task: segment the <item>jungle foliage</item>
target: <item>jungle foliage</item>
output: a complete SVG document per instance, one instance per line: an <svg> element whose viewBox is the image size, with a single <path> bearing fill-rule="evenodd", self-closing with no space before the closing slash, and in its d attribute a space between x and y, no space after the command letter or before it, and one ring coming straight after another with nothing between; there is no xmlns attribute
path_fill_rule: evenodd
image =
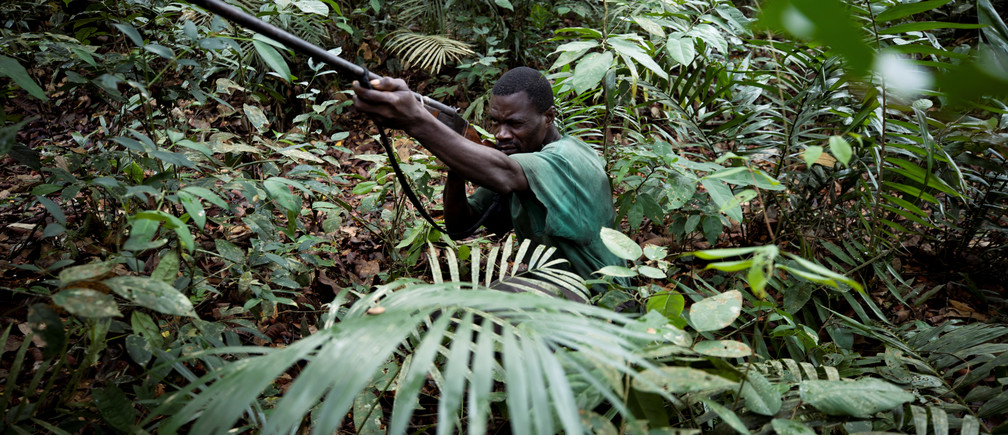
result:
<svg viewBox="0 0 1008 435"><path fill-rule="evenodd" d="M414 89L460 107L478 123L494 79L508 68L526 63L548 73L558 97L561 129L596 145L611 177L619 222L601 234L608 247L628 263L603 269L589 282L564 270L549 248L485 235L457 243L428 226L407 203L364 118L349 111L348 78L187 3L164 1L21 0L0 5L0 155L4 160L0 200L3 295L1 426L12 433L151 432L358 433L698 433L1008 432L1008 329L1004 315L1008 262L1008 35L1003 2L943 0L767 0L457 1L239 0L234 4L376 72L405 77ZM395 137L398 157L415 190L438 212L443 167L409 137ZM530 277L540 284L516 295L489 289L495 281L524 286ZM589 304L566 301L560 293L591 295Z"/></svg>

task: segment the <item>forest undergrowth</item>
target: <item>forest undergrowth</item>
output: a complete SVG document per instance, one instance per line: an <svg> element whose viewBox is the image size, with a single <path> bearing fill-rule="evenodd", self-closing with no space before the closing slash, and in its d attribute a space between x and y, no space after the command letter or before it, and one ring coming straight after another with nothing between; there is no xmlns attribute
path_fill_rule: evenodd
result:
<svg viewBox="0 0 1008 435"><path fill-rule="evenodd" d="M375 72L404 78L415 90L453 105L478 125L493 82L507 68L525 63L548 73L558 97L561 130L583 137L598 150L611 177L619 222L602 237L627 266L605 268L590 282L564 272L545 248L481 234L459 243L429 227L406 200L368 119L350 110L347 77L187 3L25 0L0 6L0 296L3 300L2 427L14 433L146 432L493 433L863 432L1000 433L1008 430L1007 255L1008 31L996 1L840 1L528 2L513 0L448 2L318 1L238 2L254 13ZM442 164L408 137L393 132L396 158L436 219L441 217ZM606 288L583 305L535 294L509 295L486 289L491 281L516 275L537 277L557 289Z"/></svg>

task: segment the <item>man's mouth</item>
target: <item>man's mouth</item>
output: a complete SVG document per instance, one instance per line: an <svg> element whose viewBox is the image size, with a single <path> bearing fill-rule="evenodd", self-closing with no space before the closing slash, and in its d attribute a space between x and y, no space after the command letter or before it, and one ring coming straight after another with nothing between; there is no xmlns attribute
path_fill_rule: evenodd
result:
<svg viewBox="0 0 1008 435"><path fill-rule="evenodd" d="M517 144L512 142L507 143L498 143L496 147L498 150L508 155L516 153L518 150Z"/></svg>

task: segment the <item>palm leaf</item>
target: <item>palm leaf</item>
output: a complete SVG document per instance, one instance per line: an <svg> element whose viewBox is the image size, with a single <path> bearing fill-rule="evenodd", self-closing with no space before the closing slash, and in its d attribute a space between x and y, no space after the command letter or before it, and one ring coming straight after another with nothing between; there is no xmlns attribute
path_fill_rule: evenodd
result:
<svg viewBox="0 0 1008 435"><path fill-rule="evenodd" d="M404 65L408 68L415 65L434 74L438 73L445 64L457 62L464 57L475 54L468 43L462 42L443 35L431 35L416 33L409 31L400 31L393 35L387 43L387 48L402 59Z"/></svg>
<svg viewBox="0 0 1008 435"><path fill-rule="evenodd" d="M513 431L526 434L530 431L581 433L579 406L565 374L607 370L637 379L638 369L653 366L635 353L645 343L653 343L657 336L627 328L633 319L598 307L540 295L504 293L469 284L405 284L397 282L383 286L351 306L341 322L282 349L240 350L255 355L228 364L192 382L178 396L193 396L157 430L172 433L192 422L191 431L219 433L235 427L270 383L296 365L304 367L272 411L262 417L264 433L289 433L299 429L310 412L313 416L312 433L334 433L351 410L353 402L383 365L410 343L416 343L403 368L389 424L391 434L407 432L418 393L430 373L440 374L442 393L439 398L440 433L454 431L462 409L467 409L470 430L482 434L491 400L492 379L504 379L505 401L511 411ZM611 401L615 408L631 418L620 402L623 386L595 379L589 386ZM155 411L155 416L169 412L171 403ZM214 352L227 353L238 349L223 349ZM503 364L494 364L498 352ZM439 363L442 354L449 362ZM379 304L384 310L373 310Z"/></svg>
<svg viewBox="0 0 1008 435"><path fill-rule="evenodd" d="M490 251L485 261L481 261L481 251L486 248L477 243L469 244L471 277L470 284L477 285L482 281L484 286L494 288L500 284L526 291L556 296L569 295L586 301L591 299L583 279L575 273L560 268L567 260L551 258L557 248L537 245L533 248L530 239L523 240L515 252L513 248L514 236L506 238L502 245L496 244L489 247ZM428 258L434 283L451 282L459 282L459 272L463 267L453 249L445 249L444 259L449 271L449 277L443 276L443 269L437 253L431 244L428 254ZM527 267L522 269L524 263Z"/></svg>

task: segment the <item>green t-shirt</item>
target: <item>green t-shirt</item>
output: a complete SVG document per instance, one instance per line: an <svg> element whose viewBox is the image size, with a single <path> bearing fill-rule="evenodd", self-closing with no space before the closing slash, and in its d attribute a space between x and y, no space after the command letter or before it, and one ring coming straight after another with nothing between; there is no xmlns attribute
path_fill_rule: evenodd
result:
<svg viewBox="0 0 1008 435"><path fill-rule="evenodd" d="M586 279L598 278L592 273L607 265L625 265L624 261L612 254L602 242L599 234L602 227L613 227L615 214L609 182L601 160L592 148L582 141L570 136L565 137L544 146L542 151L510 155L522 166L531 190L511 195L510 206L511 219L516 235L520 240L530 239L535 243L557 248L557 255L570 261L571 270ZM495 192L481 187L469 199L469 204L481 214L492 202Z"/></svg>

